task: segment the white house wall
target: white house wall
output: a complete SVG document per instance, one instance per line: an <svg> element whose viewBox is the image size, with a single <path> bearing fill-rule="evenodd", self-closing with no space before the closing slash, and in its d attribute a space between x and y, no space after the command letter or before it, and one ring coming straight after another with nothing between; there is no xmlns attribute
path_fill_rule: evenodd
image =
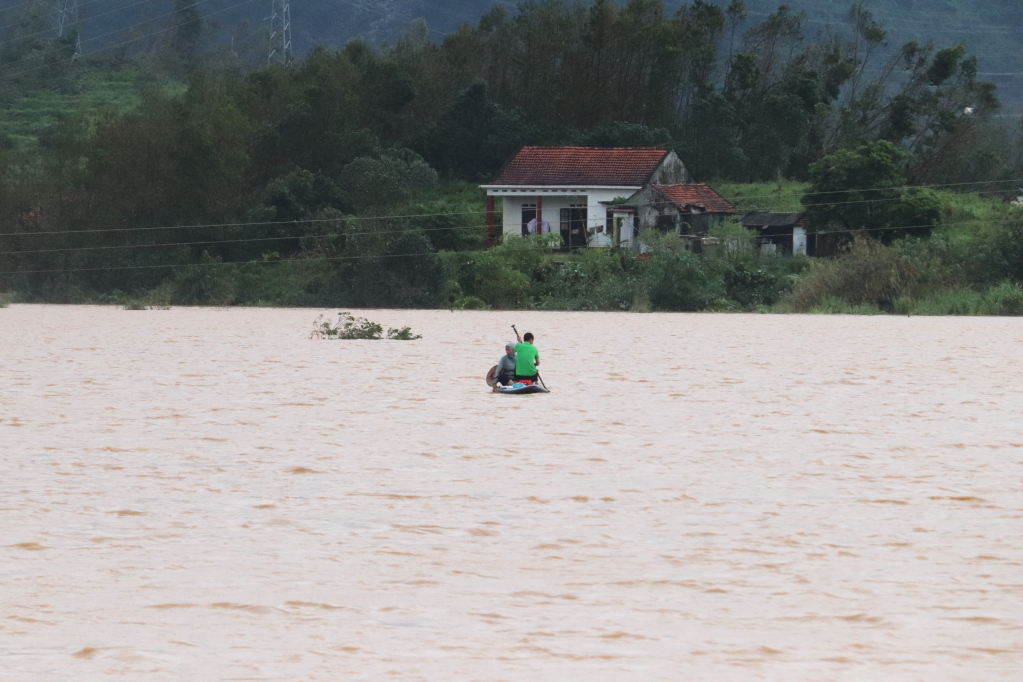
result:
<svg viewBox="0 0 1023 682"><path fill-rule="evenodd" d="M542 216L551 226L553 233L560 233L560 210L575 204L585 204L587 213L587 228L604 227L605 232L588 236L588 246L610 246L610 238L606 236L607 206L600 202L610 202L616 199L631 196L638 188L632 187L589 188L561 188L551 187L545 191L529 190L516 191L488 190L488 194L502 197L503 235L521 235L521 228L523 204L535 204L538 196L542 198Z"/></svg>

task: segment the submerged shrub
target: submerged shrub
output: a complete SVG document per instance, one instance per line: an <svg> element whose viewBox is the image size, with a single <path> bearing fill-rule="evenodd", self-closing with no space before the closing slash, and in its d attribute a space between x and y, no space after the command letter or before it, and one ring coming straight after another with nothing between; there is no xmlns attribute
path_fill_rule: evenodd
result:
<svg viewBox="0 0 1023 682"><path fill-rule="evenodd" d="M457 310L487 310L491 308L485 301L475 296L464 296L455 300L452 306L452 309Z"/></svg>
<svg viewBox="0 0 1023 682"><path fill-rule="evenodd" d="M323 321L323 314L315 320L311 337L322 339L364 340L374 340L382 338L383 330L382 325L369 321L364 318L354 318L349 312L339 312L337 323L332 325L329 320Z"/></svg>
<svg viewBox="0 0 1023 682"><path fill-rule="evenodd" d="M349 313L343 311L338 313L338 321L333 325L330 320L324 320L321 314L314 322L310 338L325 339L356 340L379 340L383 337L384 331L382 325L363 318L356 318ZM414 335L408 326L397 329L387 329L386 338L392 340L414 340L423 338L419 335Z"/></svg>
<svg viewBox="0 0 1023 682"><path fill-rule="evenodd" d="M388 329L387 338L391 340L414 340L421 339L422 335L414 335L409 327L407 326L399 329Z"/></svg>

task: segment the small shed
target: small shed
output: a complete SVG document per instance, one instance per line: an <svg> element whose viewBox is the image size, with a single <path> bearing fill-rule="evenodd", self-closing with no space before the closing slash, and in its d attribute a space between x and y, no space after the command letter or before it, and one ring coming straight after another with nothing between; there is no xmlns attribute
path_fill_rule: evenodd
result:
<svg viewBox="0 0 1023 682"><path fill-rule="evenodd" d="M779 252L790 255L797 254L814 255L816 248L816 235L807 235L808 218L804 212L756 212L745 215L742 219L742 224L746 229L757 231L762 249L766 252Z"/></svg>
<svg viewBox="0 0 1023 682"><path fill-rule="evenodd" d="M737 213L735 207L705 183L685 184L648 184L630 197L626 203L636 208L640 231L653 228L666 232L675 232L681 235L705 236L712 226Z"/></svg>

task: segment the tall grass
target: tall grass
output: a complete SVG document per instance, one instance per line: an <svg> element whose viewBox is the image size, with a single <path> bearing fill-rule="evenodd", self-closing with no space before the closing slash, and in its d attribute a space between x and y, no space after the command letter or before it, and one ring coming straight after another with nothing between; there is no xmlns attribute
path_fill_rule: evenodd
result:
<svg viewBox="0 0 1023 682"><path fill-rule="evenodd" d="M1006 282L981 292L963 287L936 292L922 299L901 298L895 301L894 310L897 314L943 316L948 315L985 316L1016 316L1023 315L1023 286L1012 282Z"/></svg>
<svg viewBox="0 0 1023 682"><path fill-rule="evenodd" d="M827 306L825 302L831 299L838 299L853 307L862 306L873 306L882 310L890 310L894 301L905 294L915 275L906 260L895 251L876 242L865 239L858 239L849 245L841 257L833 260L814 260L806 276L797 283L785 301L786 307L796 312L807 312Z"/></svg>

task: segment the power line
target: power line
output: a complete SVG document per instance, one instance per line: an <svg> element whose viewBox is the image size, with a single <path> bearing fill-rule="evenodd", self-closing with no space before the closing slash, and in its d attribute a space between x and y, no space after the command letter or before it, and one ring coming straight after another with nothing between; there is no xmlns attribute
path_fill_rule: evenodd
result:
<svg viewBox="0 0 1023 682"><path fill-rule="evenodd" d="M287 263L291 264L307 262L337 262L389 258L409 258L436 255L436 251L401 254L369 254L354 256L316 257L300 258L277 261L215 261L149 265L96 267L90 268L76 268L0 271L1 275L61 273L164 269L199 266L247 265L263 265ZM902 230L940 227L932 225L922 225L920 226L899 226L842 230L806 232L805 236L898 230ZM466 255L485 253L487 251L473 251L453 252ZM766 236L771 237L793 236L791 232ZM997 223L1000 221L973 221L984 223ZM639 234L633 238L639 243Z"/></svg>
<svg viewBox="0 0 1023 682"><path fill-rule="evenodd" d="M400 220L404 219L480 215L487 211L481 209L473 211L373 216L344 216L336 218L315 218L285 221L267 221L216 223L145 227L110 228L94 230L34 231L0 233L0 238L22 236L30 237L41 236L56 236L78 234L98 234L132 232L147 232L165 230L271 226L297 226L320 223L355 222L374 220ZM1023 183L1023 178L1010 180L936 184L899 187L879 187L862 189L829 191L812 193L808 190L802 192L761 195L738 196L727 198L730 203L755 199L780 199L811 194L815 196L859 192L947 187L958 187L981 184L1012 183ZM829 202L823 201L806 206L833 206L894 201L902 201L903 196L884 198ZM972 194L1003 194L1006 189L979 190ZM628 204L632 206L647 206L657 202ZM385 230L358 234L383 234ZM281 236L267 239L281 239L294 238ZM527 199L530 195L523 195L522 199ZM600 219L586 219L595 222ZM442 230L451 228L434 228ZM202 241L194 243L211 243Z"/></svg>
<svg viewBox="0 0 1023 682"><path fill-rule="evenodd" d="M163 18L191 9L210 0L197 0L193 4L152 18L120 29L86 39L85 41L80 41L86 43L90 42L114 35L120 34L133 28L151 23ZM55 49L54 50L44 51L32 57L44 57L48 54L60 51ZM25 60L24 58L10 63L15 64ZM60 2L66 1L64 0L57 0Z"/></svg>
<svg viewBox="0 0 1023 682"><path fill-rule="evenodd" d="M342 232L318 235L297 235L219 240L201 240L181 242L107 245L99 246L70 247L47 249L0 251L0 255L18 255L48 253L57 253L170 247L250 243L273 241L331 239L341 237L376 236L390 234L418 233L457 230L481 230L489 226L485 224L467 225L435 228L358 232ZM1023 222L1023 218L998 220L990 219L981 219L933 224L924 224L875 228L855 228L836 230L823 230L804 234L824 234L828 233L885 230L937 229L958 226L984 224L1002 225ZM571 222L592 224L603 223L603 218L588 218ZM767 236L771 237L784 236L791 236L791 233L776 233Z"/></svg>
<svg viewBox="0 0 1023 682"><path fill-rule="evenodd" d="M23 6L32 4L36 4L35 0L26 0L28 1L21 2L14 4L10 5L6 5L0 9L4 11L9 11ZM93 2L100 0L89 0Z"/></svg>
<svg viewBox="0 0 1023 682"><path fill-rule="evenodd" d="M80 18L79 23L83 23L102 16L134 7L138 5L149 4L152 0L140 0L131 4L109 10L96 14L87 14L84 18ZM21 34L11 40L0 43L2 45L22 39L32 37L49 33L51 29L29 34ZM120 29L114 33L122 32L155 20L156 18ZM86 2L77 3L78 8L90 5L102 0L89 0ZM0 27L0 31L16 25L12 23ZM109 33L105 35L113 35L113 33Z"/></svg>
<svg viewBox="0 0 1023 682"><path fill-rule="evenodd" d="M444 217L483 214L484 210L477 211L424 214L395 215L387 216L345 216L338 218L319 218L285 221L268 221L233 223L189 224L191 225L127 228L113 228L98 230L79 230L28 232L0 234L0 236L28 236L45 234L50 235L92 233L126 232L183 229L216 228L280 225L300 225L308 223L339 222L375 220L392 220L413 217Z"/></svg>
<svg viewBox="0 0 1023 682"><path fill-rule="evenodd" d="M976 181L955 183L939 183L894 187L889 186L868 188L857 188L850 190L838 190L822 192L814 192L815 195L832 194L839 194L854 191L865 192L898 189L923 189L947 187L959 187L982 184L1014 183L1023 183L1023 178L1016 179ZM802 196L810 192L806 190L799 192L785 193L766 195L736 196L735 200L755 198L782 197ZM1005 190L991 190L987 193L999 191Z"/></svg>
<svg viewBox="0 0 1023 682"><path fill-rule="evenodd" d="M108 245L91 247L72 247L49 249L5 251L0 251L0 255L14 255L34 253L45 253L144 248L188 246L197 245L261 242L269 241L330 239L340 237L374 236L379 235L430 232L454 230L476 230L486 228L486 224L400 230L391 230L360 232L343 232L324 234L293 235L269 237L260 237L220 240L202 240L183 242Z"/></svg>

